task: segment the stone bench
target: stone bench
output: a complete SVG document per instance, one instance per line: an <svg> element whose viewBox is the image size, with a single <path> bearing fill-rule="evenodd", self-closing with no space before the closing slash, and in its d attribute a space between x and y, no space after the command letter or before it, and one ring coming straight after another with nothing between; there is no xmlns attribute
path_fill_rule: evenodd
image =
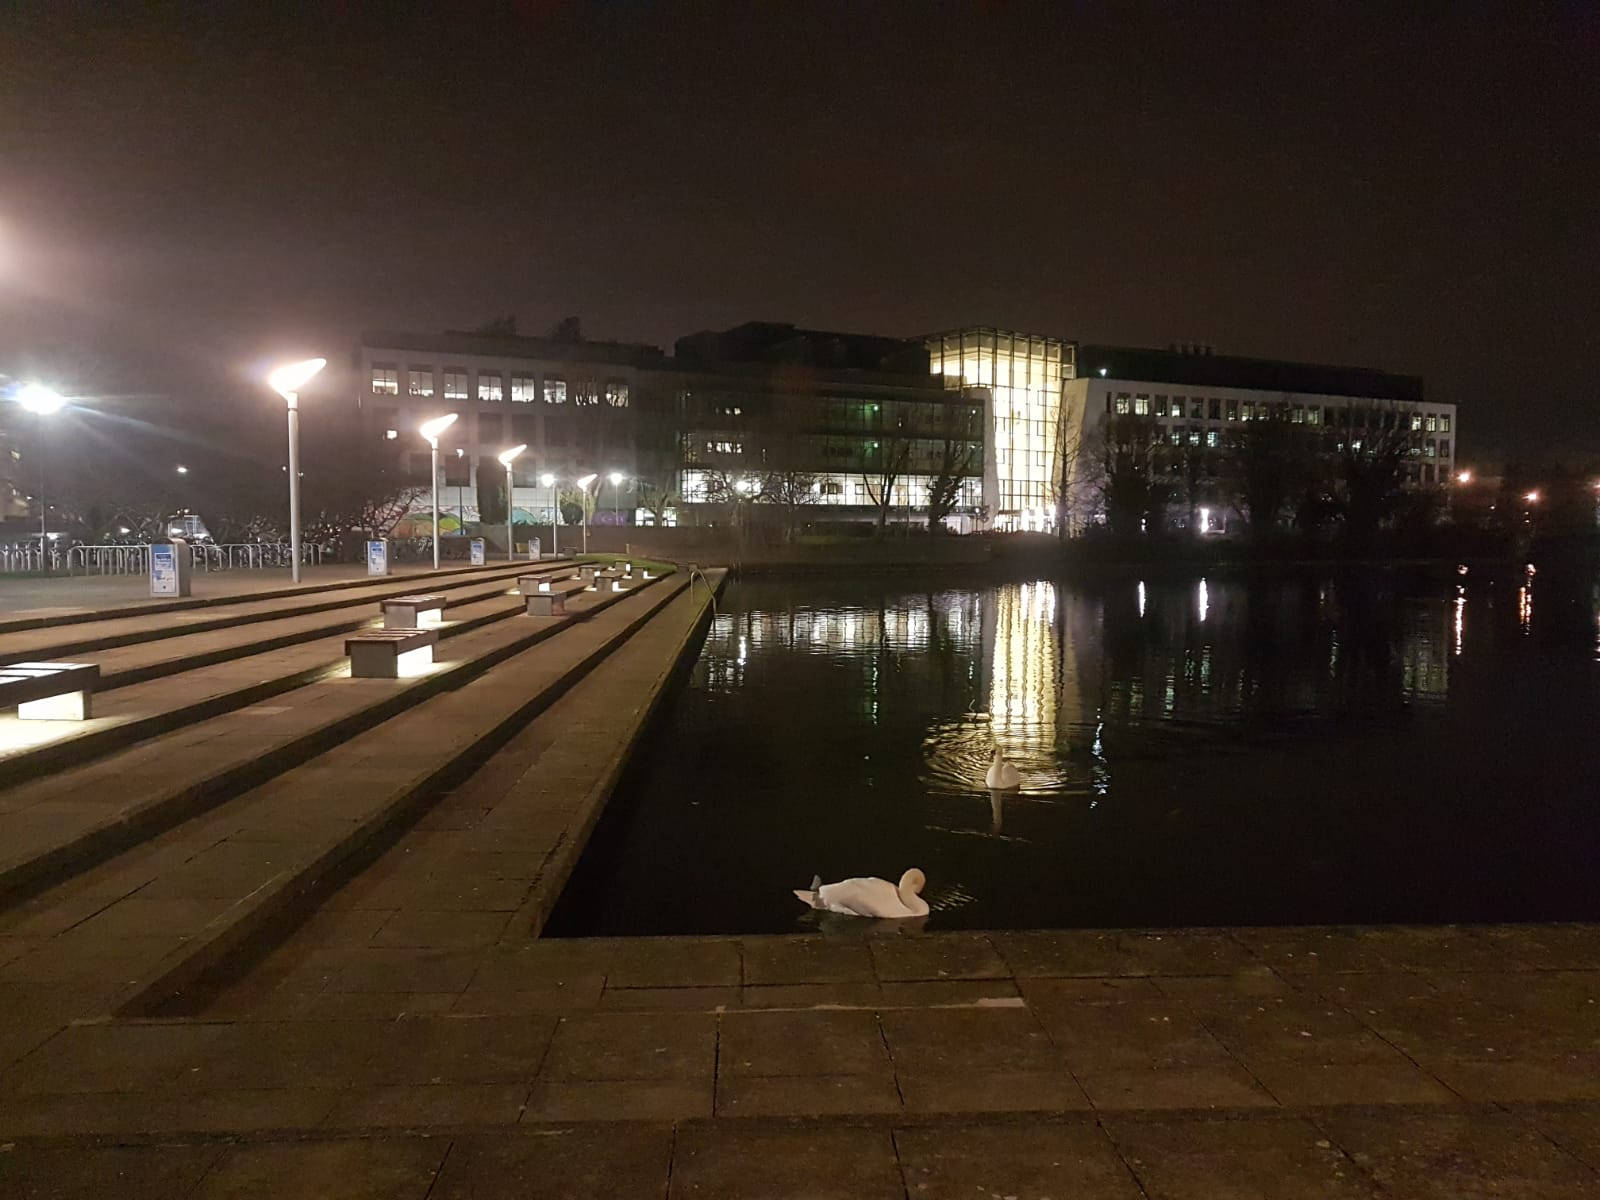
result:
<svg viewBox="0 0 1600 1200"><path fill-rule="evenodd" d="M421 673L433 664L433 648L439 639L436 629L402 629L373 630L352 636L345 641L345 650L350 660L351 678L403 678Z"/></svg>
<svg viewBox="0 0 1600 1200"><path fill-rule="evenodd" d="M582 579L552 581L548 590L537 591L526 596L526 615L547 617L565 615L567 610L565 604L567 596L587 590L588 585Z"/></svg>
<svg viewBox="0 0 1600 1200"><path fill-rule="evenodd" d="M441 624L444 597L436 595L415 595L390 598L381 601L385 629L415 629Z"/></svg>
<svg viewBox="0 0 1600 1200"><path fill-rule="evenodd" d="M25 662L0 667L0 707L16 705L18 718L30 720L87 720L91 714L91 694L99 682L100 670L97 664Z"/></svg>
<svg viewBox="0 0 1600 1200"><path fill-rule="evenodd" d="M558 575L530 576L519 576L517 582L519 591L525 596L537 593L548 593L552 591L553 585L567 579L575 578L575 575L562 576Z"/></svg>

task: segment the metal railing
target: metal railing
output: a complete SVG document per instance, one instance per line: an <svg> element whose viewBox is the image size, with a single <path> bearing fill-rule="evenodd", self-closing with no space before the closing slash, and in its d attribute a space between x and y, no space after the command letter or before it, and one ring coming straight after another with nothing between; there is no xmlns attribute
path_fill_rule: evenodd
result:
<svg viewBox="0 0 1600 1200"><path fill-rule="evenodd" d="M148 574L150 544L82 544L64 548L52 544L43 555L37 545L0 546L0 573L40 572L46 570L73 573L107 575ZM190 543L191 568L201 571L282 568L290 566L292 550L287 543ZM321 565L325 548L312 542L302 547L302 564Z"/></svg>

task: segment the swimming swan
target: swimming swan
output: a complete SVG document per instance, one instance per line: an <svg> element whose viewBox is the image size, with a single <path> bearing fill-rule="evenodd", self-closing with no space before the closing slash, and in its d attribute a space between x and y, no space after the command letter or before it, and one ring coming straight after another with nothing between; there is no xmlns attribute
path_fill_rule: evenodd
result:
<svg viewBox="0 0 1600 1200"><path fill-rule="evenodd" d="M985 785L990 790L1013 790L1020 788L1021 778L1019 772L1006 760L998 747L996 747L992 761L987 771Z"/></svg>
<svg viewBox="0 0 1600 1200"><path fill-rule="evenodd" d="M794 889L796 897L815 909L872 918L910 918L927 916L929 907L919 894L927 882L921 869L911 868L904 873L897 887L885 880L873 877L846 879L836 883L822 884L819 876L814 877L809 890Z"/></svg>

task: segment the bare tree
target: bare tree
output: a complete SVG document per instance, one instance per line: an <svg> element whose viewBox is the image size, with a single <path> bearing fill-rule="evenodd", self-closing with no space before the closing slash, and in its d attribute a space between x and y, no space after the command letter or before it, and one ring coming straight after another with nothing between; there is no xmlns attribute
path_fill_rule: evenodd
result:
<svg viewBox="0 0 1600 1200"><path fill-rule="evenodd" d="M1333 438L1340 498L1347 537L1358 546L1369 543L1382 525L1393 517L1401 501L1409 462L1420 445L1420 436L1413 430L1414 414L1392 402L1374 401L1345 410L1329 435Z"/></svg>
<svg viewBox="0 0 1600 1200"><path fill-rule="evenodd" d="M1237 505L1248 521L1254 536L1263 536L1273 529L1290 501L1297 480L1303 477L1309 455L1306 440L1291 421L1287 404L1281 402L1229 434L1227 453L1229 472L1234 484Z"/></svg>
<svg viewBox="0 0 1600 1200"><path fill-rule="evenodd" d="M1158 475L1157 452L1161 442L1161 427L1155 419L1145 415L1119 414L1107 417L1088 440L1081 457L1086 486L1098 491L1111 532L1117 537L1131 537L1146 531L1151 516L1158 516L1165 499L1165 487Z"/></svg>
<svg viewBox="0 0 1600 1200"><path fill-rule="evenodd" d="M863 483L869 497L876 509L876 532L880 538L884 533L895 488L904 478L911 458L912 444L901 428L902 422L897 420L892 430L886 429L878 441L873 443L869 453L869 465L862 473Z"/></svg>

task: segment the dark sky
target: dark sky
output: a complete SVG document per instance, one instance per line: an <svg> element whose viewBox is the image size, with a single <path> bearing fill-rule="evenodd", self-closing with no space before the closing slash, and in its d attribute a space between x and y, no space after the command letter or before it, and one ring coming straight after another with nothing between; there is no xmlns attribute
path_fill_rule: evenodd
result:
<svg viewBox="0 0 1600 1200"><path fill-rule="evenodd" d="M343 363L360 328L466 328L511 311L533 332L575 312L590 336L653 341L754 318L899 335L976 322L1112 343L1210 342L1223 352L1375 366L1424 375L1432 397L1460 404L1463 455L1600 453L1597 330L1600 5L1449 4L869 5L466 5L70 4L0 6L0 373L52 372L65 390L156 391L224 413L276 407L249 374L278 354L319 352Z"/></svg>

